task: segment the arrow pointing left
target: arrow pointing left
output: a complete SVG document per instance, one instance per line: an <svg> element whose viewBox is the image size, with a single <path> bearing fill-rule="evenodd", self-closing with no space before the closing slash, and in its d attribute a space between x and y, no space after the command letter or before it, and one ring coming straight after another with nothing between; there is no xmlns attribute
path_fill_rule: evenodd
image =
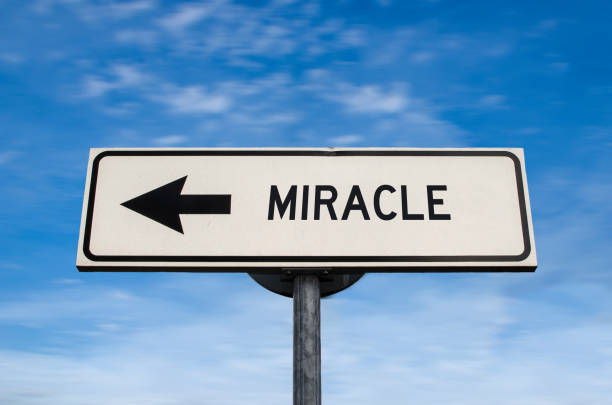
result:
<svg viewBox="0 0 612 405"><path fill-rule="evenodd" d="M120 205L151 219L178 232L183 233L182 225L179 214L230 214L231 208L231 195L227 194L221 195L185 195L181 193L187 177L185 176L125 202Z"/></svg>

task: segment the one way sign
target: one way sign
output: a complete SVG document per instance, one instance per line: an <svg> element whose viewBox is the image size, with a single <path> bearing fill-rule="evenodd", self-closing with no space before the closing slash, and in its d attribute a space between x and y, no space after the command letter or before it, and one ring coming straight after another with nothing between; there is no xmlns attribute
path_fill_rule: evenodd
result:
<svg viewBox="0 0 612 405"><path fill-rule="evenodd" d="M533 271L537 266L522 149L105 149L91 149L76 267L83 271L229 271L272 272L287 268L323 268L333 272Z"/></svg>

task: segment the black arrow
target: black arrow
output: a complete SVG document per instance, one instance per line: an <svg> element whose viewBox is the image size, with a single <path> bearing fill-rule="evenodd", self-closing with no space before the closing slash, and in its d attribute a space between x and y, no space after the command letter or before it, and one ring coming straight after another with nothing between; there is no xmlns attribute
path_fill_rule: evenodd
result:
<svg viewBox="0 0 612 405"><path fill-rule="evenodd" d="M134 198L123 203L121 205L183 234L183 230L179 214L230 214L231 208L231 195L182 195L181 192L187 178L187 175L181 178Z"/></svg>

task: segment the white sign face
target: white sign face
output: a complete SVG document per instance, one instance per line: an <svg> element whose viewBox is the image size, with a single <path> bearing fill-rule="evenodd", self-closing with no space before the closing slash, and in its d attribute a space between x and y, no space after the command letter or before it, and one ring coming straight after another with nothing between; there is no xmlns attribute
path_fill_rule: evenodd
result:
<svg viewBox="0 0 612 405"><path fill-rule="evenodd" d="M323 268L336 272L534 271L537 266L522 149L91 149L76 267L83 271L232 271L269 272L284 268Z"/></svg>

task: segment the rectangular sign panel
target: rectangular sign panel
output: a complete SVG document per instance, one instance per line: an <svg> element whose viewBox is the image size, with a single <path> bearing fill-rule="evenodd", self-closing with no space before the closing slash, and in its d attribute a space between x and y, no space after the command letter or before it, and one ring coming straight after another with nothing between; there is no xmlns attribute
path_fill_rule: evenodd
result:
<svg viewBox="0 0 612 405"><path fill-rule="evenodd" d="M324 268L336 272L533 271L537 266L522 149L91 149L76 266L82 271L229 271L268 272L284 268Z"/></svg>

